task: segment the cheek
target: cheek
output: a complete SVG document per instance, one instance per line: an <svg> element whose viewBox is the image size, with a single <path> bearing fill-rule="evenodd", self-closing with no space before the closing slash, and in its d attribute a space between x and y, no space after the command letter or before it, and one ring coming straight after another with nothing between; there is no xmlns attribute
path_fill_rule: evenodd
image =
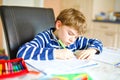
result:
<svg viewBox="0 0 120 80"><path fill-rule="evenodd" d="M65 32L61 31L59 31L58 34L58 38L60 39L64 39L66 35Z"/></svg>
<svg viewBox="0 0 120 80"><path fill-rule="evenodd" d="M63 31L60 35L59 33L59 39L60 39L65 42L68 40L69 40L69 35L64 32Z"/></svg>
<svg viewBox="0 0 120 80"><path fill-rule="evenodd" d="M64 40L68 39L70 37L68 35L64 34L60 36L62 37L61 38Z"/></svg>
<svg viewBox="0 0 120 80"><path fill-rule="evenodd" d="M67 37L67 39L71 37L67 34L69 33L62 32L64 38L66 39Z"/></svg>
<svg viewBox="0 0 120 80"><path fill-rule="evenodd" d="M58 32L60 33L58 34L62 37L68 36L67 35L66 31L62 30Z"/></svg>

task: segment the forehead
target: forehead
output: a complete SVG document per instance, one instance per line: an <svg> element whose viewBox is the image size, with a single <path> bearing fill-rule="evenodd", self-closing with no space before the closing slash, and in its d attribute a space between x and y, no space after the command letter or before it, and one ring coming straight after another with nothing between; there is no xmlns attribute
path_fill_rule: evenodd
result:
<svg viewBox="0 0 120 80"><path fill-rule="evenodd" d="M64 29L68 32L70 32L74 35L79 36L79 34L77 30L75 28L67 26L64 26Z"/></svg>

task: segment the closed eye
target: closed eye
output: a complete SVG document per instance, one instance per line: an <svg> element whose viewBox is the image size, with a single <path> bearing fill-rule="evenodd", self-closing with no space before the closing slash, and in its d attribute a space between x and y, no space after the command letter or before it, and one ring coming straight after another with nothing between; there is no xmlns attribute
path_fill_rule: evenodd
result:
<svg viewBox="0 0 120 80"><path fill-rule="evenodd" d="M73 35L75 35L73 33L69 31L68 34L72 36Z"/></svg>

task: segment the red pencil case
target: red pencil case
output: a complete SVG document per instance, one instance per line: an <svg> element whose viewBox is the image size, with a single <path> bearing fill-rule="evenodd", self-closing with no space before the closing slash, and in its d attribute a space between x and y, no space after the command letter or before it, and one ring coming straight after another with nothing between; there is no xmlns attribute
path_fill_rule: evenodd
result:
<svg viewBox="0 0 120 80"><path fill-rule="evenodd" d="M28 73L28 70L24 61L22 58L15 58L17 59L7 60L0 60L0 79L3 78L10 78L20 76L24 74Z"/></svg>

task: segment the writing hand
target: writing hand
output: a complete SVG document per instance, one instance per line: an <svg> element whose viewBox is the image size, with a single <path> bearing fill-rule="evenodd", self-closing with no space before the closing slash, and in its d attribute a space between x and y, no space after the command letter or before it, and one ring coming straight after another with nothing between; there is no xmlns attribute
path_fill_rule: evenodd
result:
<svg viewBox="0 0 120 80"><path fill-rule="evenodd" d="M83 59L81 60L85 59L89 59L88 60L92 59L95 54L97 51L96 49L89 49L85 50L79 50L75 52L75 55L77 59Z"/></svg>
<svg viewBox="0 0 120 80"><path fill-rule="evenodd" d="M56 59L60 59L64 60L73 58L74 56L73 52L67 49L56 49L55 48L54 53Z"/></svg>

